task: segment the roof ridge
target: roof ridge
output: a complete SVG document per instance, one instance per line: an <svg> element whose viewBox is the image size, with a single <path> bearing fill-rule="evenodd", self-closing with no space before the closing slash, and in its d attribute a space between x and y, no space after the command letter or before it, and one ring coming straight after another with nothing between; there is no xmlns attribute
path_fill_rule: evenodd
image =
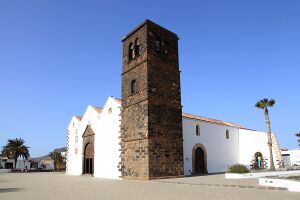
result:
<svg viewBox="0 0 300 200"><path fill-rule="evenodd" d="M222 120L211 118L201 116L193 114L189 114L189 113L182 112L182 116L186 118L194 119L203 121L207 121L207 122L219 124L228 126L242 128L246 128L240 125L240 124L229 122Z"/></svg>
<svg viewBox="0 0 300 200"><path fill-rule="evenodd" d="M119 103L122 103L122 99L121 98L117 98L113 96L110 97L112 98Z"/></svg>
<svg viewBox="0 0 300 200"><path fill-rule="evenodd" d="M99 107L94 105L90 105L96 112L100 114L102 112L103 108L101 107Z"/></svg>
<svg viewBox="0 0 300 200"><path fill-rule="evenodd" d="M74 115L74 117L78 119L80 122L83 116L78 115Z"/></svg>
<svg viewBox="0 0 300 200"><path fill-rule="evenodd" d="M194 114L186 113L187 112L182 112L182 116L186 118L194 119L208 122L212 123L219 124L227 126L235 127L244 129L253 130L248 128L247 128L243 126L238 123L231 122L223 120L221 120L213 118L206 117ZM90 105L94 110L100 114L102 112L103 108L95 105ZM115 96L109 96L112 98L116 101L121 104L123 99L114 97ZM76 117L80 120L82 119L82 116L77 116L75 114L75 118Z"/></svg>

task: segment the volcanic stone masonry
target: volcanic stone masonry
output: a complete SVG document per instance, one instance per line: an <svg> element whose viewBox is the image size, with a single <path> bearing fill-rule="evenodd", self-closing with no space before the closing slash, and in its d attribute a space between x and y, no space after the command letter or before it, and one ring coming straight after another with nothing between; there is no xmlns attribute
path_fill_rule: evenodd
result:
<svg viewBox="0 0 300 200"><path fill-rule="evenodd" d="M183 175L183 148L182 125L182 113L180 83L180 75L178 59L178 38L176 34L156 24L149 20L146 20L123 38L122 80L122 97L121 128L121 170L123 178L128 179L151 179L155 178L179 176Z"/></svg>

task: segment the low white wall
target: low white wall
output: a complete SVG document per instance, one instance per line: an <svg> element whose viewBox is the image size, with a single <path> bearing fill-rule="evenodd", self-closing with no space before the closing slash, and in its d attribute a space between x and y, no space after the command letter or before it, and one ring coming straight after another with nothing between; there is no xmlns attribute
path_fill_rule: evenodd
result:
<svg viewBox="0 0 300 200"><path fill-rule="evenodd" d="M259 184L261 185L275 187L282 187L286 188L290 191L296 192L300 192L300 182L298 181L287 180L283 179L279 179L263 178L259 178Z"/></svg>
<svg viewBox="0 0 300 200"><path fill-rule="evenodd" d="M257 178L271 176L288 175L300 175L300 170L296 170L294 171L282 171L270 172L266 172L248 173L241 174L235 173L225 173L225 178L228 179L236 179L253 178Z"/></svg>
<svg viewBox="0 0 300 200"><path fill-rule="evenodd" d="M10 173L11 171L11 169L0 169L0 173Z"/></svg>

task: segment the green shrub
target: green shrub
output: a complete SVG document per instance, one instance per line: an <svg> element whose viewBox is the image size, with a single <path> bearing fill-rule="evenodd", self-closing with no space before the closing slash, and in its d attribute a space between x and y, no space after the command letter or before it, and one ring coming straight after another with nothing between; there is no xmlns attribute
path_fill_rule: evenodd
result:
<svg viewBox="0 0 300 200"><path fill-rule="evenodd" d="M240 164L237 164L230 166L229 171L231 173L248 173L251 171L244 165Z"/></svg>

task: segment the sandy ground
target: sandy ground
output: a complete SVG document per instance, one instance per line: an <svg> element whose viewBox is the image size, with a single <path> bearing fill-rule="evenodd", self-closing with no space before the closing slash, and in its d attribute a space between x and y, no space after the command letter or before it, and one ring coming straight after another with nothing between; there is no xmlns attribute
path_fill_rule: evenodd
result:
<svg viewBox="0 0 300 200"><path fill-rule="evenodd" d="M225 188L219 187L209 187L192 184L195 183L208 182L213 183L222 181L229 183L222 175L176 179L168 179L168 182L161 182L161 180L149 181L130 181L93 178L89 176L68 176L62 173L27 173L23 174L0 174L0 200L89 200L103 200L101 199L113 200L117 199L138 200L144 199L149 200L159 200L170 199L174 200L205 199L216 200L214 199L231 200L253 200L262 199L266 200L285 199L294 199L300 200L300 193L296 193L285 191L274 191L258 189ZM243 184L256 184L253 179L251 180L244 180ZM178 184L180 179L184 184Z"/></svg>

